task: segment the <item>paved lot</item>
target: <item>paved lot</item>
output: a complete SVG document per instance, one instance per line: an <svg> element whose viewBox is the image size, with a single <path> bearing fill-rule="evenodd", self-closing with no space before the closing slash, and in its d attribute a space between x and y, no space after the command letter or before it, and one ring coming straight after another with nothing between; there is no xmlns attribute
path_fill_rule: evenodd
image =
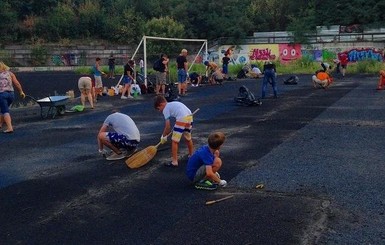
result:
<svg viewBox="0 0 385 245"><path fill-rule="evenodd" d="M194 119L194 141L197 147L205 143L208 133L215 129L226 132L227 140L222 150L224 164L221 174L229 183L228 187L212 192L194 190L184 175L187 150L181 146L181 166L177 169L168 169L161 165L170 157L170 145L162 146L154 160L142 168L135 170L128 169L122 160L111 164L97 155L96 134L105 117L114 107L130 115L137 123L142 135L141 147L157 143L163 124L162 116L152 108L152 95L145 95L136 100L123 101L116 97L103 97L97 104L96 109L78 113L68 113L55 119L40 119L38 105L25 108L13 108L12 113L16 132L11 135L0 135L0 198L0 244L253 244L381 244L385 243L384 224L384 153L381 146L384 138L385 94L374 90L378 78L367 76L356 76L337 81L330 90L314 90L309 82L309 76L300 76L300 84L293 86L279 84L280 96L278 100L267 98L260 107L244 107L235 105L233 99L240 85L246 84L256 95L260 94L260 80L247 80L228 82L221 86L191 88L182 101L192 109L201 109ZM55 89L59 94L76 87L76 74L38 74L19 74L22 82L30 78L27 93L35 96L49 94ZM220 198L229 195L234 195L232 199L210 206L205 206L206 201ZM256 184L264 184L264 189L255 189ZM75 98L68 106L79 103ZM55 87L46 84L56 80Z"/></svg>

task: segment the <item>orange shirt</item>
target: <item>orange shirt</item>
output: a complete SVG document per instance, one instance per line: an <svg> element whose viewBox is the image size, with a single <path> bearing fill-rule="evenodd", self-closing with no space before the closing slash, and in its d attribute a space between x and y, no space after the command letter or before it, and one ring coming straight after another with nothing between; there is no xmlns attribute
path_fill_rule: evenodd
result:
<svg viewBox="0 0 385 245"><path fill-rule="evenodd" d="M322 81L325 80L329 80L330 78L330 76L325 72L320 72L317 74L317 78Z"/></svg>

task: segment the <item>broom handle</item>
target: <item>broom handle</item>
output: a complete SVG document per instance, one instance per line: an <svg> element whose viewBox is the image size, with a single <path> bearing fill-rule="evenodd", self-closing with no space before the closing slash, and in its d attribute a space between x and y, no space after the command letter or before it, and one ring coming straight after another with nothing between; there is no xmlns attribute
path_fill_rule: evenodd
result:
<svg viewBox="0 0 385 245"><path fill-rule="evenodd" d="M193 115L199 111L200 109L201 108L197 108L191 115Z"/></svg>

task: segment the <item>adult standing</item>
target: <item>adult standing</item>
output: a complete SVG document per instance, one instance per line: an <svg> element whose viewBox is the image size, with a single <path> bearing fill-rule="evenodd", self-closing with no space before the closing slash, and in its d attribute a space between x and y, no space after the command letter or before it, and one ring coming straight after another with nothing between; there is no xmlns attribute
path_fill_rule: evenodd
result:
<svg viewBox="0 0 385 245"><path fill-rule="evenodd" d="M161 94L164 95L165 93L166 82L167 78L168 68L169 59L167 55L165 54L161 54L159 61L156 61L160 63L159 64L158 70L156 72L156 93L157 95Z"/></svg>
<svg viewBox="0 0 385 245"><path fill-rule="evenodd" d="M102 75L106 75L105 74L101 69L101 67L100 62L101 64L101 60L98 56L95 61L95 63L92 69L94 75L95 83L95 99L98 95L101 96L102 96L103 88Z"/></svg>
<svg viewBox="0 0 385 245"><path fill-rule="evenodd" d="M339 55L339 60L341 68L341 72L343 77L345 76L347 67L349 61L348 56L346 53L343 53Z"/></svg>
<svg viewBox="0 0 385 245"><path fill-rule="evenodd" d="M82 76L84 77L80 77L78 81L78 86L80 93L81 91L81 96L80 96L83 107L85 107L85 105L86 97L87 97L92 109L94 109L93 99L92 90L92 80L91 78L87 76Z"/></svg>
<svg viewBox="0 0 385 245"><path fill-rule="evenodd" d="M228 75L228 67L230 60L229 54L230 55L228 52L226 52L224 57L222 59L222 71L224 75L224 79L228 79L229 78Z"/></svg>
<svg viewBox="0 0 385 245"><path fill-rule="evenodd" d="M115 77L114 78L115 70L115 59L113 55L114 54L111 54L108 60L109 72L109 77L110 79L114 79Z"/></svg>
<svg viewBox="0 0 385 245"><path fill-rule="evenodd" d="M140 58L139 64L140 68L140 72L143 76L144 74L144 62L143 58Z"/></svg>
<svg viewBox="0 0 385 245"><path fill-rule="evenodd" d="M266 61L263 68L264 73L264 77L262 85L262 94L261 99L265 98L266 95L267 83L270 83L272 86L274 94L274 98L278 98L277 93L276 74L276 67L274 63L269 60L270 61Z"/></svg>
<svg viewBox="0 0 385 245"><path fill-rule="evenodd" d="M99 150L99 153L106 154L105 146L111 149L114 152L109 156L107 158L107 160L116 160L123 159L126 155L135 151L140 141L140 133L135 123L128 115L118 112L114 112L107 117L104 122L100 129L97 137ZM109 128L113 130L108 131Z"/></svg>
<svg viewBox="0 0 385 245"><path fill-rule="evenodd" d="M134 65L134 61L129 59L126 65L124 65L124 75L122 80L123 88L122 92L121 99L124 99L133 98L130 94L131 85L134 80L133 74L134 76L134 71L133 67ZM127 93L127 96L124 95Z"/></svg>
<svg viewBox="0 0 385 245"><path fill-rule="evenodd" d="M25 99L25 95L23 91L20 83L16 77L14 73L11 72L9 67L4 63L0 61L0 107L1 111L0 120L0 129L5 122L7 129L2 132L5 133L13 133L13 128L12 121L9 110L9 107L12 103L14 99L14 86L17 88L20 94L21 98Z"/></svg>
<svg viewBox="0 0 385 245"><path fill-rule="evenodd" d="M179 95L184 95L186 94L187 86L187 74L188 70L187 53L188 53L186 49L182 49L180 54L177 58L176 60L178 72L178 89Z"/></svg>

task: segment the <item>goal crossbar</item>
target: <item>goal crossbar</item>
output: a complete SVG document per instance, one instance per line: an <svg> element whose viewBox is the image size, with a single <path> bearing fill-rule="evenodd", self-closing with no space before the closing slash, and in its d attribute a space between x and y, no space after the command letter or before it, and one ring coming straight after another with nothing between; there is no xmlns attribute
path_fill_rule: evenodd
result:
<svg viewBox="0 0 385 245"><path fill-rule="evenodd" d="M144 80L146 88L147 86L147 43L147 39L154 40L164 40L173 41L194 42L203 42L203 43L199 51L195 56L193 61L188 69L189 72L191 68L192 67L201 51L205 48L205 54L204 52L205 57L207 56L208 52L208 43L207 39L193 39L173 38L161 37L147 36L143 36L141 40L131 58L133 60L138 51L142 44L143 46L143 51L144 71Z"/></svg>

